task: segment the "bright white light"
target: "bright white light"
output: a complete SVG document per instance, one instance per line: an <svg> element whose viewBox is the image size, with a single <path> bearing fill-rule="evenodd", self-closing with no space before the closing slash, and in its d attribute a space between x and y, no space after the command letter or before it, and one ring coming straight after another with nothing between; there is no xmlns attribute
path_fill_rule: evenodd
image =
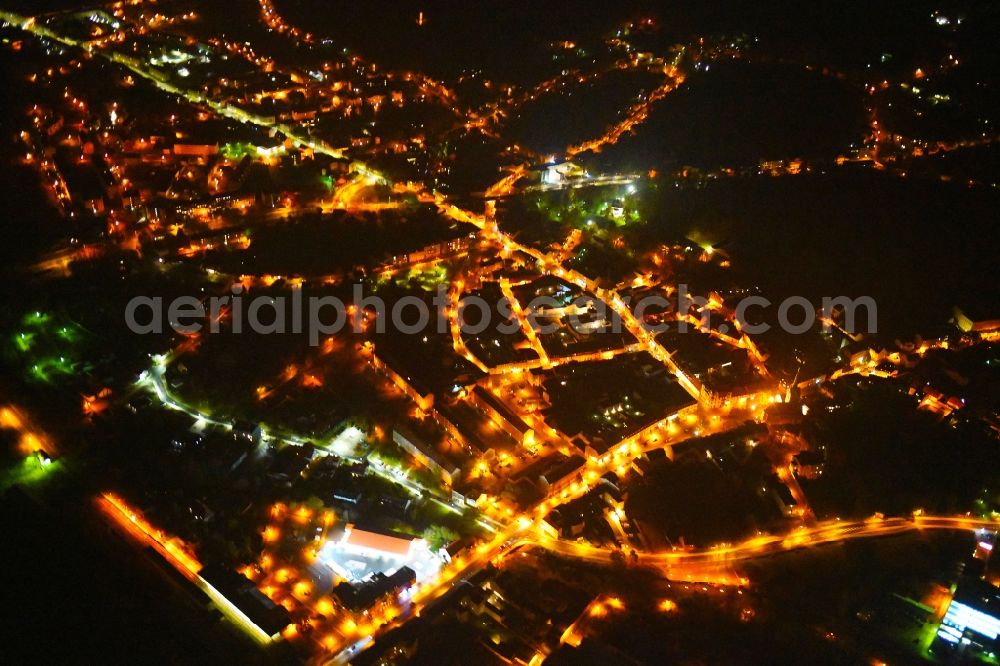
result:
<svg viewBox="0 0 1000 666"><path fill-rule="evenodd" d="M945 625L941 625L938 634L939 637L952 643L957 643L961 637L961 633L955 628Z"/></svg>
<svg viewBox="0 0 1000 666"><path fill-rule="evenodd" d="M994 641L1000 633L1000 619L994 617L959 602L952 602L944 619L944 623L963 631L967 628Z"/></svg>
<svg viewBox="0 0 1000 666"><path fill-rule="evenodd" d="M354 454L357 448L364 440L364 434L361 430L354 426L350 426L343 431L330 442L329 449L338 456L349 456Z"/></svg>

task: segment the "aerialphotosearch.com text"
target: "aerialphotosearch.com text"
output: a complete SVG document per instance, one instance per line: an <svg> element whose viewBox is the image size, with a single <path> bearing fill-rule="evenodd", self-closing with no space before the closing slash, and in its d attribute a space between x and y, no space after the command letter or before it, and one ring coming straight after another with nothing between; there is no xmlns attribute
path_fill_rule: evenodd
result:
<svg viewBox="0 0 1000 666"><path fill-rule="evenodd" d="M802 296L789 296L776 304L762 295L746 295L727 308L727 317L715 316L721 321L713 322L713 306L706 297L691 294L686 284L679 285L672 299L662 294L649 294L634 300L615 296L615 308L593 295L583 294L569 302L546 295L537 295L516 309L505 296L494 304L475 294L463 295L454 313L446 287L442 284L429 300L409 294L390 303L376 294L365 294L363 284L354 284L350 305L334 295L304 297L301 288L293 288L288 296L259 295L250 298L237 282L227 294L204 298L183 296L166 301L160 296L136 296L127 303L124 314L129 330L137 334L161 334L168 328L179 333L220 332L225 320L227 333L238 334L248 331L258 334L308 334L309 345L318 345L322 338L345 331L385 333L389 329L405 334L425 334L433 330L440 334L448 333L453 318L463 335L476 336L493 327L499 334L512 335L523 327L514 312L519 309L537 334L553 333L565 324L579 334L620 333L630 327L622 321L621 310L626 309L637 325L654 335L672 329L682 333L692 328L734 334L732 320L739 332L755 335L767 332L773 326L764 319L772 319L783 331L797 335L812 329L818 320L827 331L838 318L840 328L850 333L877 331L877 305L872 297L823 297L818 304ZM696 326L686 317L656 316L671 312L695 316ZM372 326L367 322L372 313L375 317Z"/></svg>

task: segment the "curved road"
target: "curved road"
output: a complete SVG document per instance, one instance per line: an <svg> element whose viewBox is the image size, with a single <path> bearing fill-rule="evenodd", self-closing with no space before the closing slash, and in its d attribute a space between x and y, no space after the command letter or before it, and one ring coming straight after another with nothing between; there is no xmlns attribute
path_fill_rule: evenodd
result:
<svg viewBox="0 0 1000 666"><path fill-rule="evenodd" d="M711 548L657 552L636 551L639 564L671 567L689 565L703 568L707 565L725 566L746 560L760 558L807 547L840 542L853 539L898 535L912 531L928 529L943 530L959 530L1000 529L1000 522L966 516L915 516L911 519L899 518L872 518L856 521L825 521L812 527L804 527L783 535L765 535L751 538L735 544L725 544ZM596 562L609 562L615 550L564 540L539 537L526 539L526 543L565 555Z"/></svg>

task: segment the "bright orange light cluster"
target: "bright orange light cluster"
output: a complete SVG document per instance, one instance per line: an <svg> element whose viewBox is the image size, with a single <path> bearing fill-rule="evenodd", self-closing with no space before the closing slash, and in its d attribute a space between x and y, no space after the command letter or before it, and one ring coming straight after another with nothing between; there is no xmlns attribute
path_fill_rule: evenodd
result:
<svg viewBox="0 0 1000 666"><path fill-rule="evenodd" d="M20 433L18 445L18 451L23 455L27 456L39 452L47 452L51 450L51 445L45 436L33 430L27 418L14 406L6 406L0 409L0 428L14 430Z"/></svg>
<svg viewBox="0 0 1000 666"><path fill-rule="evenodd" d="M132 535L149 544L182 572L192 577L196 576L202 567L189 545L178 538L167 534L149 523L140 512L113 493L105 493L99 500L99 506L119 525Z"/></svg>
<svg viewBox="0 0 1000 666"><path fill-rule="evenodd" d="M660 611L669 613L677 610L677 604L673 601L669 599L664 599L659 603L657 607Z"/></svg>

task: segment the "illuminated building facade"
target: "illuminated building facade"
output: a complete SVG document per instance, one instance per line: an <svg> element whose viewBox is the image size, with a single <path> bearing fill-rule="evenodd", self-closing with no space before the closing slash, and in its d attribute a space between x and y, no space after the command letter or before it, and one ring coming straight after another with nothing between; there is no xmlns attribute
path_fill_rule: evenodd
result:
<svg viewBox="0 0 1000 666"><path fill-rule="evenodd" d="M961 581L938 630L936 644L964 652L993 653L996 649L997 638L1000 634L1000 589L983 580L967 578Z"/></svg>

